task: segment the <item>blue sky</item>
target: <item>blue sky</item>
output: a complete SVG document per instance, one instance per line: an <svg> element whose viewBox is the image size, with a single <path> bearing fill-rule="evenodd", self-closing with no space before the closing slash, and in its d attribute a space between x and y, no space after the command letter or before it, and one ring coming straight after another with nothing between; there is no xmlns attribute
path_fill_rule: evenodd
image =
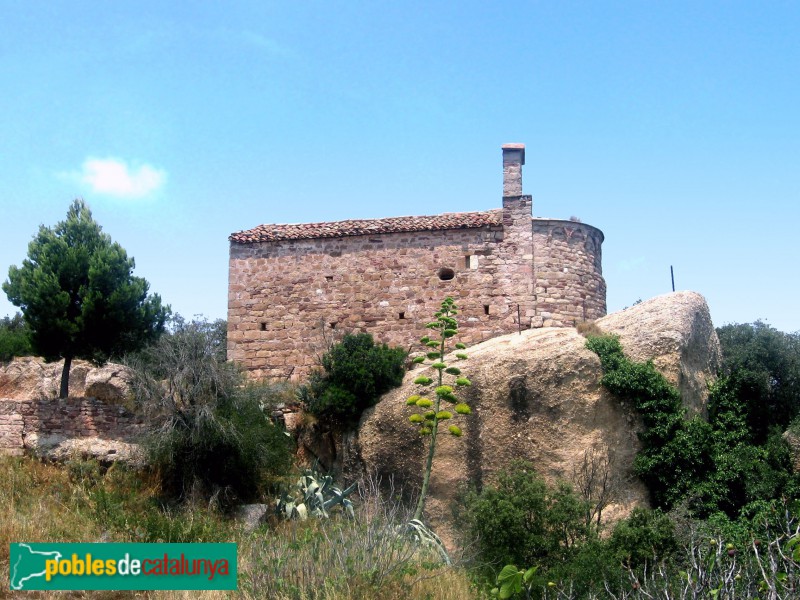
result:
<svg viewBox="0 0 800 600"><path fill-rule="evenodd" d="M609 312L670 290L670 264L675 268L676 287L705 294L716 325L762 319L784 331L800 331L796 234L800 207L800 5L796 2L436 2L131 2L37 2L0 0L0 279L6 280L8 266L21 263L36 228L62 220L73 197L84 197L104 229L136 259L136 269L177 313L225 318L229 233L264 223L291 223L491 209L501 203L501 143L526 143L525 192L533 195L535 215L556 218L575 216L605 231L604 262ZM0 294L0 316L16 311Z"/></svg>

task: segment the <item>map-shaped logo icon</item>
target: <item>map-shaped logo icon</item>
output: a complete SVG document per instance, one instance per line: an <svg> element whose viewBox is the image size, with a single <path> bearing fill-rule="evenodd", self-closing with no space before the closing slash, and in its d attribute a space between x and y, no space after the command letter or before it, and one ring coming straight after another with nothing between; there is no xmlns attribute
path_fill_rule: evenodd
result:
<svg viewBox="0 0 800 600"><path fill-rule="evenodd" d="M34 589L34 585L38 589L42 589L39 582L30 581L40 578L44 580L46 572L46 560L59 560L63 557L59 551L40 551L32 549L29 544L19 543L11 544L10 569L10 586L12 590Z"/></svg>

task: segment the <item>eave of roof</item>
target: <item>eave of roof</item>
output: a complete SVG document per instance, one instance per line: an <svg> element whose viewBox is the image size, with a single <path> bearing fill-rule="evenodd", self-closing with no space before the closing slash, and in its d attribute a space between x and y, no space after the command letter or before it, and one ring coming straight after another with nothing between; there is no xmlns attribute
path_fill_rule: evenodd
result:
<svg viewBox="0 0 800 600"><path fill-rule="evenodd" d="M498 226L502 224L502 208L479 212L449 213L431 216L411 216L374 219L349 220L334 222L295 224L264 224L248 230L233 233L228 237L231 242L244 244L290 240L344 237L352 236L425 231L477 228L489 226Z"/></svg>

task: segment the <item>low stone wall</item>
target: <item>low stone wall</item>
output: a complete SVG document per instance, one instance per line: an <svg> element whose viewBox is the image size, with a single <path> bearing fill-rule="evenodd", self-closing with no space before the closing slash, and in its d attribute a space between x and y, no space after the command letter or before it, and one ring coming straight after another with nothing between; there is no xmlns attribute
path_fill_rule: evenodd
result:
<svg viewBox="0 0 800 600"><path fill-rule="evenodd" d="M112 459L118 454L121 459L132 450L131 446L143 432L144 427L140 419L122 406L111 405L91 397L71 397L67 399L45 399L37 400L0 398L0 453L18 455L28 450L46 455L59 448L64 452L71 448L93 455L103 454ZM86 439L86 444L75 443Z"/></svg>

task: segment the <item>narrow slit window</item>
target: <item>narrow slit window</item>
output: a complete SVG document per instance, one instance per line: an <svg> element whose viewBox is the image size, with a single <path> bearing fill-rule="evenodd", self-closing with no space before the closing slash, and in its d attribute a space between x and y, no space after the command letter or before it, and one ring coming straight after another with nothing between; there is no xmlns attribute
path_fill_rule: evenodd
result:
<svg viewBox="0 0 800 600"><path fill-rule="evenodd" d="M489 304L485 304L483 306L485 316L490 314L490 306Z"/></svg>
<svg viewBox="0 0 800 600"><path fill-rule="evenodd" d="M398 318L402 320L403 319L405 319L405 312L399 312L399 314Z"/></svg>
<svg viewBox="0 0 800 600"><path fill-rule="evenodd" d="M267 323L265 322L261 322L260 325L260 330L262 331L266 331L267 329Z"/></svg>

